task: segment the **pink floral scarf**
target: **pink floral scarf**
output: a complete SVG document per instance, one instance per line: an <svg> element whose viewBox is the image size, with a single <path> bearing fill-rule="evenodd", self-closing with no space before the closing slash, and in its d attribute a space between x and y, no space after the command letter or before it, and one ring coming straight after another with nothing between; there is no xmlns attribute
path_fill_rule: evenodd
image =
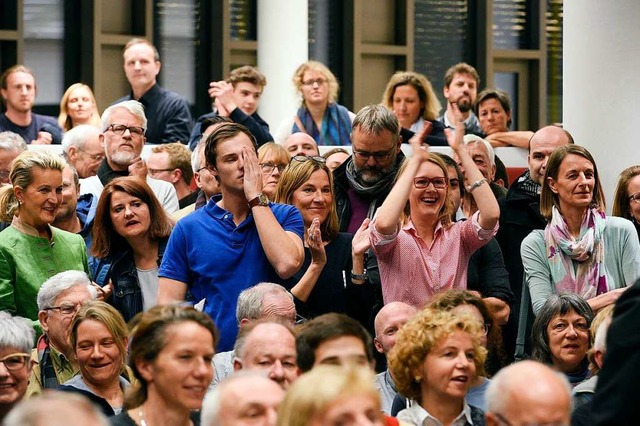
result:
<svg viewBox="0 0 640 426"><path fill-rule="evenodd" d="M576 239L570 235L566 222L555 206L552 210L552 219L545 229L545 237L548 259L552 280L555 284L558 293L567 292L576 293L587 300L608 291L608 287L606 281L604 261L604 248L602 237L606 224L604 213L598 211L594 208L587 209L583 217L580 229L580 236Z"/></svg>

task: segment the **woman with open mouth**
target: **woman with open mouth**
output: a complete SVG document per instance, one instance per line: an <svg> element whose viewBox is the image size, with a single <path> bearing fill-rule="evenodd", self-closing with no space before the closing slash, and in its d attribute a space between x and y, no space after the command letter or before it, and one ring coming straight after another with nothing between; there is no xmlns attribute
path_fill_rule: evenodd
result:
<svg viewBox="0 0 640 426"><path fill-rule="evenodd" d="M425 424L458 425L484 425L484 414L482 410L468 405L465 399L470 387L479 375L483 375L486 352L481 343L484 328L469 314L454 314L450 312L426 308L418 313L398 331L396 344L389 354L389 367L399 393L411 399L409 407L399 412L397 418L416 426Z"/></svg>
<svg viewBox="0 0 640 426"><path fill-rule="evenodd" d="M477 204L478 210L469 220L452 223L453 203L451 198L446 165L441 158L428 152L428 146L421 144L428 127L411 139L412 155L401 167L396 183L370 224L370 241L379 265L384 303L401 301L419 309L431 300L437 293L452 289L466 289L468 262L473 253L495 236L498 228L499 207L489 185L463 145L464 125L460 111L455 104L455 110L458 121L455 133L446 130L448 143L457 155L466 171L467 189Z"/></svg>
<svg viewBox="0 0 640 426"><path fill-rule="evenodd" d="M92 253L97 259L92 268L99 285L112 284L112 298L108 301L113 304L128 322L138 313L157 305L158 271L168 239L173 227L173 223L146 182L136 177L121 177L113 180L106 185L101 194L94 220Z"/></svg>

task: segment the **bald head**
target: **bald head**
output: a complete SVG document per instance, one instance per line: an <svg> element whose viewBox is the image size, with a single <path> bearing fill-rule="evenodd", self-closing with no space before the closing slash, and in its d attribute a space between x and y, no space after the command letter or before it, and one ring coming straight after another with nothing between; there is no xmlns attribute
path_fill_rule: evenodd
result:
<svg viewBox="0 0 640 426"><path fill-rule="evenodd" d="M500 415L512 425L531 424L569 424L571 411L571 389L569 383L563 375L540 363L533 361L524 361L511 365L501 370L495 375L486 392L486 425L502 425L505 421L500 419Z"/></svg>
<svg viewBox="0 0 640 426"><path fill-rule="evenodd" d="M375 318L374 325L376 335L374 340L374 344L379 353L387 354L392 349L395 344L397 331L417 312L417 309L403 302L391 302L383 307L378 313Z"/></svg>
<svg viewBox="0 0 640 426"><path fill-rule="evenodd" d="M547 163L549 157L554 150L561 146L574 143L573 138L569 132L557 126L546 126L534 133L529 143L529 150L528 163L531 180L539 184L542 184Z"/></svg>
<svg viewBox="0 0 640 426"><path fill-rule="evenodd" d="M298 155L315 156L319 156L319 150L316 141L306 133L298 132L299 133L294 133L286 139L283 145L291 157Z"/></svg>

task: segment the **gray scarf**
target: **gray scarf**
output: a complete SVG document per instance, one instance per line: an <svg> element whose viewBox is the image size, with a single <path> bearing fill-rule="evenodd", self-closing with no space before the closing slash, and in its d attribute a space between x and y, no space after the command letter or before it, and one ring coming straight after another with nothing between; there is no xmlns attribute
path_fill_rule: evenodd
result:
<svg viewBox="0 0 640 426"><path fill-rule="evenodd" d="M346 174L350 187L359 195L366 198L377 198L382 194L389 190L394 181L399 167L404 160L404 156L398 155L395 166L392 171L385 175L376 183L369 186L364 186L356 180L356 172L354 162L350 158L346 165Z"/></svg>

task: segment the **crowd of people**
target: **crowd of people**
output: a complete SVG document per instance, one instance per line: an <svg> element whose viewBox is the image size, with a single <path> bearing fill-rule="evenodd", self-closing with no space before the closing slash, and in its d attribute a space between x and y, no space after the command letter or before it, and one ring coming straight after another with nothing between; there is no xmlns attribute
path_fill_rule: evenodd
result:
<svg viewBox="0 0 640 426"><path fill-rule="evenodd" d="M245 425L548 425L635 424L638 341L632 330L637 320L640 271L640 165L623 169L614 198L613 216L608 216L595 158L563 128L549 125L536 131L512 131L510 99L504 91L481 87L478 72L466 63L455 64L445 73L442 107L429 80L418 72L400 71L391 76L379 105L369 105L354 113L338 103L339 82L326 65L309 60L295 70L292 83L301 96L297 111L272 133L257 111L267 80L254 66L242 66L208 87L214 110L193 121L187 101L157 84L161 61L157 49L145 39L132 39L123 50L123 67L132 91L100 113L90 86L73 83L62 96L58 119L32 113L37 85L32 71L20 64L5 70L0 81L5 110L0 116L0 416L3 425ZM493 147L512 146L528 150L528 168L511 183ZM27 146L62 143L62 157ZM429 146L450 147L450 155L430 151ZM144 144L154 144L143 160Z"/></svg>

